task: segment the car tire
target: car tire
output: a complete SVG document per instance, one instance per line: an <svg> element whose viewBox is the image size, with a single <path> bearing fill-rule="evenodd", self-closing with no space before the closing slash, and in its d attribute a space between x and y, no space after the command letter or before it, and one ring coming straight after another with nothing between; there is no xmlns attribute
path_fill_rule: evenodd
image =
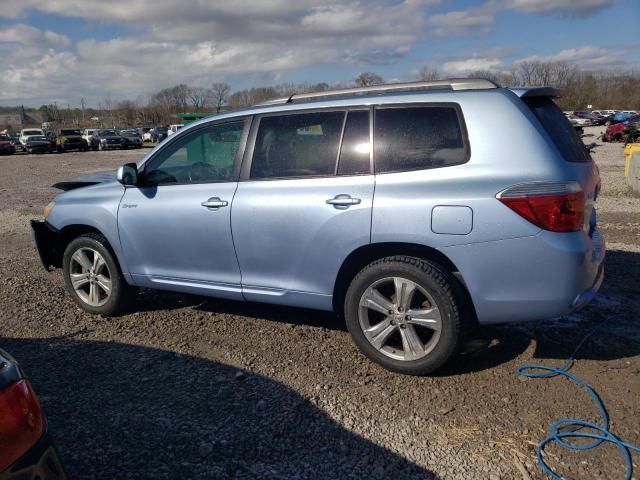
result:
<svg viewBox="0 0 640 480"><path fill-rule="evenodd" d="M127 310L134 302L138 289L127 284L117 263L115 255L105 237L99 234L82 234L70 242L65 249L63 257L63 275L66 288L76 303L84 310L90 313L105 316L111 316Z"/></svg>
<svg viewBox="0 0 640 480"><path fill-rule="evenodd" d="M455 278L435 264L420 258L405 256L394 256L380 259L366 266L353 279L346 293L344 308L346 325L356 345L368 358L389 370L409 375L426 375L439 369L457 353L461 335L461 318L459 305L455 293ZM387 301L382 301L378 294Z"/></svg>

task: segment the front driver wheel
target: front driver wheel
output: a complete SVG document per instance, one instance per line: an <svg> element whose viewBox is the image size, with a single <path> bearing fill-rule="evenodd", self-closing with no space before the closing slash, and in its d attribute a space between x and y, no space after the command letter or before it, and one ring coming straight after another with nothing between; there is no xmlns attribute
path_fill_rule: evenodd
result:
<svg viewBox="0 0 640 480"><path fill-rule="evenodd" d="M84 234L71 241L65 250L63 258L63 274L66 287L74 300L81 308L90 313L108 316L121 312L130 306L135 297L137 290L126 283L107 241L102 235L94 234Z"/></svg>
<svg viewBox="0 0 640 480"><path fill-rule="evenodd" d="M365 267L352 281L345 299L345 321L355 343L366 356L389 370L412 375L425 375L438 369L454 356L457 351L460 338L461 323L458 305L454 292L454 278L434 264L419 258L402 256L394 256L378 260Z"/></svg>

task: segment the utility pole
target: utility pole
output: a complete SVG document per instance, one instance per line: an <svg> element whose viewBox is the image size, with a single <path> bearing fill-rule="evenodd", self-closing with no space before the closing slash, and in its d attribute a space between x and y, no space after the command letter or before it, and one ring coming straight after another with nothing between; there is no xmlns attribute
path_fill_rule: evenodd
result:
<svg viewBox="0 0 640 480"><path fill-rule="evenodd" d="M85 101L83 97L82 97L80 101L81 105L82 119L82 125L84 128L85 124Z"/></svg>

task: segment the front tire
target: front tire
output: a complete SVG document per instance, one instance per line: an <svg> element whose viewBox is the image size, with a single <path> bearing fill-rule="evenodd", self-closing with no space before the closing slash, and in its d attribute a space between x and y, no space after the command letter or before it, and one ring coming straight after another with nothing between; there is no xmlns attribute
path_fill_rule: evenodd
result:
<svg viewBox="0 0 640 480"><path fill-rule="evenodd" d="M357 346L368 358L389 370L412 375L425 375L433 372L442 366L456 354L461 336L460 310L454 291L454 278L447 272L430 262L416 257L394 256L378 260L365 267L352 281L345 298L345 320L350 333Z"/></svg>
<svg viewBox="0 0 640 480"><path fill-rule="evenodd" d="M72 240L66 248L63 257L63 274L66 288L74 300L81 308L90 313L108 316L121 312L130 307L138 290L128 285L123 277L114 255L105 237L98 234L84 234Z"/></svg>

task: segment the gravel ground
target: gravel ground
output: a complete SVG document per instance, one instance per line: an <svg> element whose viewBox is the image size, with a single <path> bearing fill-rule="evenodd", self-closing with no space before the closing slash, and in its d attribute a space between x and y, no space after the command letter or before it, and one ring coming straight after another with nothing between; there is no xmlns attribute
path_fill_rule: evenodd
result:
<svg viewBox="0 0 640 480"><path fill-rule="evenodd" d="M230 302L162 292L143 291L135 313L115 318L96 318L79 310L64 291L61 272L46 273L40 266L27 225L55 195L54 182L85 173L110 169L142 156L140 151L72 153L56 155L17 155L0 158L0 345L20 359L40 396L70 478L353 478L546 479L535 460L535 448L555 418L570 416L600 421L588 395L562 379L526 380L515 376L516 367L532 361L560 366L586 332L605 316L617 315L584 346L572 371L596 387L610 412L613 432L632 443L640 444L640 325L635 317L639 305L640 229L640 198L625 187L622 144L602 144L594 153L604 183L598 204L599 224L608 242L607 277L597 300L586 309L565 319L483 329L470 337L458 358L435 377L417 378L392 374L366 360L354 347L344 326L330 314L306 310ZM567 478L623 478L625 465L615 447L607 446L577 455L549 446L548 461ZM599 135L595 127L586 133Z"/></svg>

